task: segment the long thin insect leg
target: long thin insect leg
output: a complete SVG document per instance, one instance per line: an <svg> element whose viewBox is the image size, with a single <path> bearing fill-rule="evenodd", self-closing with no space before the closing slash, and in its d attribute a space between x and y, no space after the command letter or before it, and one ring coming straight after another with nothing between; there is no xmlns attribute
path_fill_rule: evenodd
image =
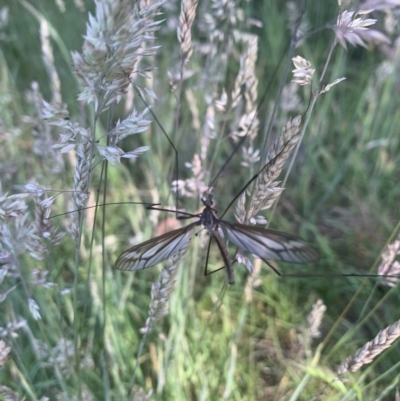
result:
<svg viewBox="0 0 400 401"><path fill-rule="evenodd" d="M153 207L155 205L157 206L158 204L154 204L147 207L145 208L148 210L156 210L160 211L169 212L182 215L185 216L187 216L187 218L191 218L198 217L202 214L194 214L181 211L164 208Z"/></svg>
<svg viewBox="0 0 400 401"><path fill-rule="evenodd" d="M219 234L218 231L211 232L211 233L215 240L220 251L220 253L223 258L227 272L228 280L229 284L234 284L234 275L232 267L232 263L230 259L230 257L225 244Z"/></svg>
<svg viewBox="0 0 400 401"><path fill-rule="evenodd" d="M173 149L175 155L174 160L175 158L175 166L174 170L175 180L177 183L179 180L179 168L178 151L169 135L167 133L149 104L143 96L139 86L131 82L133 88L143 103L147 108L159 127L162 131L167 140ZM175 201L176 210L178 210L179 193L176 190ZM121 65L121 70L124 71L124 69Z"/></svg>
<svg viewBox="0 0 400 401"><path fill-rule="evenodd" d="M150 205L145 208L148 209L154 206L159 206L160 204L153 203L135 202L111 202L107 203L97 204L92 206L81 208L58 214L54 215L48 217L49 220L53 218L61 216L66 215L84 210L101 207L102 206L117 205L128 204L133 205L131 204L148 205Z"/></svg>
<svg viewBox="0 0 400 401"><path fill-rule="evenodd" d="M214 187L215 184L219 177L222 173L225 168L230 162L232 158L238 150L243 144L244 142L247 138L247 133L245 136L241 138L241 139L235 147L233 151L232 151L230 155L224 163L216 175L214 179L210 182L209 186L210 188ZM256 118L256 115L253 117ZM251 123L252 124L253 120Z"/></svg>
<svg viewBox="0 0 400 401"><path fill-rule="evenodd" d="M207 272L207 275L205 272L205 276L207 276L219 271L225 269L225 266L223 266L219 268L210 272Z"/></svg>
<svg viewBox="0 0 400 401"><path fill-rule="evenodd" d="M176 184L179 180L179 167L178 152L174 144L169 136L166 132L162 125L159 121L157 117L149 105L143 97L140 91L134 86L137 93L143 102L149 110L149 111L154 119L157 123L160 128L167 139L167 140L172 147L175 154L175 178ZM178 209L179 194L177 190L176 191L175 199L176 203L176 209Z"/></svg>
<svg viewBox="0 0 400 401"><path fill-rule="evenodd" d="M205 276L209 275L208 270L208 264L210 251L211 247L212 239L213 238L211 235L210 237L207 249L206 260L205 268L204 272L204 276ZM212 273L211 271L210 275Z"/></svg>
<svg viewBox="0 0 400 401"><path fill-rule="evenodd" d="M209 182L209 187L214 187L219 177L220 176L235 154L240 148L246 139L248 134L261 106L264 102L270 89L275 81L275 78L280 70L283 59L284 61L286 50L282 55L279 62L272 75L272 77L269 81L268 85L264 91L258 103L257 111L252 120L245 136L241 138L241 139L235 147L228 158L224 163L218 172L213 179ZM289 42L286 46L289 47Z"/></svg>
<svg viewBox="0 0 400 401"><path fill-rule="evenodd" d="M219 216L221 220L232 205L239 197L250 185L260 174L263 170L269 166L272 161L278 158L283 151L283 150L279 153L272 159L261 168L246 184L238 193L232 200L225 209L223 213Z"/></svg>
<svg viewBox="0 0 400 401"><path fill-rule="evenodd" d="M278 276L282 276L282 273L281 273L266 260L262 259Z"/></svg>
<svg viewBox="0 0 400 401"><path fill-rule="evenodd" d="M227 267L223 266L222 267L217 269L210 272L208 272L208 263L210 250L212 242L213 237L210 237L210 238L207 250L206 263L205 267L204 276L207 276L224 269Z"/></svg>

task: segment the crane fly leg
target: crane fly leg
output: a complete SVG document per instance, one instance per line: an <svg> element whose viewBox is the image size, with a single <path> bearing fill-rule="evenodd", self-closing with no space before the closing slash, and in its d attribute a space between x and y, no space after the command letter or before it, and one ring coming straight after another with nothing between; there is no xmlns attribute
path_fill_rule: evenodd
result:
<svg viewBox="0 0 400 401"><path fill-rule="evenodd" d="M222 266L222 267L217 269L210 272L208 271L208 267L209 255L213 238L212 235L209 240L209 243L207 248L206 261L204 273L204 276L207 276L219 271L226 268L224 267L226 266Z"/></svg>

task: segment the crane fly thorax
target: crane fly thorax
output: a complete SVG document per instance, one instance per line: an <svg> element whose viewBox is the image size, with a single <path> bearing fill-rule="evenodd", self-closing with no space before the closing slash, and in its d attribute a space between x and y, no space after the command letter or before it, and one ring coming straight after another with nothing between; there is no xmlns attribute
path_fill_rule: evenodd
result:
<svg viewBox="0 0 400 401"><path fill-rule="evenodd" d="M205 207L200 217L200 224L204 226L205 228L211 232L217 231L218 227L218 219L213 212L211 208L207 207Z"/></svg>

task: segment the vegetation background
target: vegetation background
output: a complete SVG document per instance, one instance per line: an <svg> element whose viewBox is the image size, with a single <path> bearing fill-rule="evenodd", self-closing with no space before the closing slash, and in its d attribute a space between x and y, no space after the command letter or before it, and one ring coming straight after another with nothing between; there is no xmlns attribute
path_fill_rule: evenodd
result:
<svg viewBox="0 0 400 401"><path fill-rule="evenodd" d="M120 253L132 245L179 226L172 214L147 211L143 205L113 205L86 212L79 251L75 239L68 234L54 243L55 231L71 226L69 214L51 220L51 238L43 238L40 258L36 249L24 248L28 235L39 236L33 229L40 207L35 196L12 199L29 207L17 216L1 216L2 298L0 320L4 357L0 375L2 397L6 400L112 400L137 399L174 400L309 400L334 378L340 364L379 332L399 319L399 291L370 278L340 277L341 273L375 274L383 252L397 234L400 215L399 122L398 10L380 10L369 16L378 20L374 28L391 38L391 44L335 47L323 84L345 76L345 80L318 98L292 168L283 170L290 175L270 221L271 228L297 235L315 245L321 251L320 261L309 265L279 265L283 273L335 275L331 277L279 278L264 265L253 281L243 266L235 265L235 284L226 289L226 274L203 275L206 251L201 235L195 238L177 273L176 282L168 299L168 315L153 322L144 342L141 331L148 317L152 283L158 279L160 266L134 273L114 270L114 263ZM275 0L247 2L200 1L191 30L193 50L182 85L172 94L168 72L178 78L183 57L176 33L181 7L179 1L167 1L158 20L163 20L155 35L156 55L147 58L148 78L138 77L137 85L150 88L158 99L147 96L155 115L175 145L179 156L179 178L190 179L197 170L195 189L209 182L225 163L235 146L230 135L239 124L240 111L210 114L210 106L221 97L223 88L230 94L241 68L240 59L248 49L241 33L259 37L254 70L259 128L253 147L262 150L274 104L279 105L266 148L270 147L289 118L307 111L311 95L310 88L290 85L291 58L300 54L316 68L314 90L335 37L332 29L339 12L337 1L286 2ZM91 106L76 100L83 87L74 72L70 51L81 52L89 13L96 14L94 1L23 0L3 3L8 9L8 21L3 10L0 32L0 173L3 195L28 192L15 187L35 183L53 191L45 196L57 195L50 214L67 213L71 201L76 163L73 149L61 155L50 147L59 140L60 130L45 124L40 99L66 103L70 120L93 130L96 121L96 139L104 142L107 133L133 110L147 108L131 86L120 103L112 105L99 117ZM126 151L148 145L150 149L136 158L108 165L107 176L99 163L93 170L89 203L94 204L97 193L106 193L106 202L155 202L174 208L176 195L170 190L175 168L174 152L157 123L153 122L147 131L132 136L119 145ZM326 400L394 400L399 380L399 347L394 346L355 373L346 373L347 382L335 381L320 398ZM225 167L214 188L216 208L221 211L257 170L258 163L245 167L241 148ZM311 321L307 319L319 299L326 307L318 337L310 334ZM301 28L309 34L295 48L290 47L292 14L301 15ZM180 206L195 213L201 209L198 192L180 198ZM199 165L193 155L200 154L208 131L212 132L206 160ZM219 268L222 262L217 249L211 249L210 268ZM111 2L113 13L126 6L123 1ZM282 81L285 85L283 96L277 98ZM233 206L226 220L235 221ZM60 87L54 84L54 70L59 77ZM10 262L10 248L19 262Z"/></svg>

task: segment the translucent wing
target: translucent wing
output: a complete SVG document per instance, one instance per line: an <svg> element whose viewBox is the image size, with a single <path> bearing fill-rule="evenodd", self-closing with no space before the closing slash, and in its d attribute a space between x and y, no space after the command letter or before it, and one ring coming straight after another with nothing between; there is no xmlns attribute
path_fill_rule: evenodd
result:
<svg viewBox="0 0 400 401"><path fill-rule="evenodd" d="M268 229L240 224L232 224L225 221L220 221L219 224L226 229L229 240L241 250L252 254L266 261L269 260L296 263L312 262L319 258L319 252L313 247L307 243L296 237L288 234Z"/></svg>
<svg viewBox="0 0 400 401"><path fill-rule="evenodd" d="M134 270L138 270L154 266L178 252L189 245L191 238L191 231L199 223L193 223L187 226L167 233L134 246L122 253L117 259L115 267L120 270L130 271Z"/></svg>

